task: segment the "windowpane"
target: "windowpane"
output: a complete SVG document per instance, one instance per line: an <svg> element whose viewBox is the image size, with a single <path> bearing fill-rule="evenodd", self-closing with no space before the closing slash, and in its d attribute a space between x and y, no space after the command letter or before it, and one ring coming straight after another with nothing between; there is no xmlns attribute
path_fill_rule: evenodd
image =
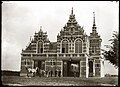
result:
<svg viewBox="0 0 120 87"><path fill-rule="evenodd" d="M52 65L52 62L46 62L46 65Z"/></svg>
<svg viewBox="0 0 120 87"><path fill-rule="evenodd" d="M82 41L80 40L76 40L75 45L75 53L82 53Z"/></svg>
<svg viewBox="0 0 120 87"><path fill-rule="evenodd" d="M57 62L57 65L61 65L61 62Z"/></svg>
<svg viewBox="0 0 120 87"><path fill-rule="evenodd" d="M64 40L62 42L62 53L68 53L68 41Z"/></svg>

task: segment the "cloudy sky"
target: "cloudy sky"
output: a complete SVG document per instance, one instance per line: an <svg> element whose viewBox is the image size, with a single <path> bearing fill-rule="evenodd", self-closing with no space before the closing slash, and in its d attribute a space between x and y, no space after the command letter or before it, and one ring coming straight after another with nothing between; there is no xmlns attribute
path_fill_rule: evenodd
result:
<svg viewBox="0 0 120 87"><path fill-rule="evenodd" d="M21 55L20 55L22 48L23 50L27 46L30 41L30 35L33 38L34 33L39 31L40 30L40 26L42 26L42 30L45 32L47 31L48 36L49 40L54 42L57 41L57 35L67 22L69 18L69 16L71 12L72 6L73 8L76 19L80 26L83 26L85 31L87 35L91 35L90 34L92 30L93 20L93 12L95 12L96 23L97 27L98 34L101 36L102 40L102 49L105 49L104 45L109 44L111 43L108 41L112 36L113 31L118 31L119 12L119 2L103 1L105 2L95 1L84 1L68 1L41 1L37 1L33 2L33 1L28 2L18 1L16 2L8 1L2 3L2 56L1 67L3 70L7 70L20 71L20 65ZM117 72L111 64L105 63L106 64L105 68L105 72L113 73Z"/></svg>

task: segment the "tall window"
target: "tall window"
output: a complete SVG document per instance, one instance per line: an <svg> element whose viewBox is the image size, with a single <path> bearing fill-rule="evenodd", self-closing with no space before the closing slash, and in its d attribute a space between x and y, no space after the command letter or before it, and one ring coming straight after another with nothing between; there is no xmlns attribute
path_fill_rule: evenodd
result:
<svg viewBox="0 0 120 87"><path fill-rule="evenodd" d="M44 42L40 41L38 43L38 53L43 53L43 43Z"/></svg>
<svg viewBox="0 0 120 87"><path fill-rule="evenodd" d="M82 53L82 41L78 39L78 40L75 41L75 53Z"/></svg>
<svg viewBox="0 0 120 87"><path fill-rule="evenodd" d="M68 41L67 40L63 40L62 43L62 53L68 53Z"/></svg>

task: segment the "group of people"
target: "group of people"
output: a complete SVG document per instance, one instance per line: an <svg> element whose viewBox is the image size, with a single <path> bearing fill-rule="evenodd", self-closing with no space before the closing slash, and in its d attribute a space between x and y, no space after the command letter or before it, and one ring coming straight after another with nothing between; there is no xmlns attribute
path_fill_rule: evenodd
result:
<svg viewBox="0 0 120 87"><path fill-rule="evenodd" d="M48 70L44 71L46 70L39 69L37 66L35 69L27 68L26 66L27 74L27 78L28 76L29 78L31 73L34 78L34 76L45 77L53 77L53 76L57 77L61 77L61 71L57 71L56 69L56 71Z"/></svg>

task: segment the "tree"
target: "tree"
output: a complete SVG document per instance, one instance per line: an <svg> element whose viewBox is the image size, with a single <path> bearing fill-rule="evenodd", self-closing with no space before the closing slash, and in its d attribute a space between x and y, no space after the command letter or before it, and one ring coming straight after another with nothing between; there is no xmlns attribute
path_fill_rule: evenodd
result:
<svg viewBox="0 0 120 87"><path fill-rule="evenodd" d="M106 48L110 48L109 49L107 52L105 49L103 54L106 60L109 60L114 66L119 67L118 64L118 60L119 54L118 56L119 50L119 33L115 31L114 32L112 37L113 38L108 41L111 41L111 45L106 45Z"/></svg>

